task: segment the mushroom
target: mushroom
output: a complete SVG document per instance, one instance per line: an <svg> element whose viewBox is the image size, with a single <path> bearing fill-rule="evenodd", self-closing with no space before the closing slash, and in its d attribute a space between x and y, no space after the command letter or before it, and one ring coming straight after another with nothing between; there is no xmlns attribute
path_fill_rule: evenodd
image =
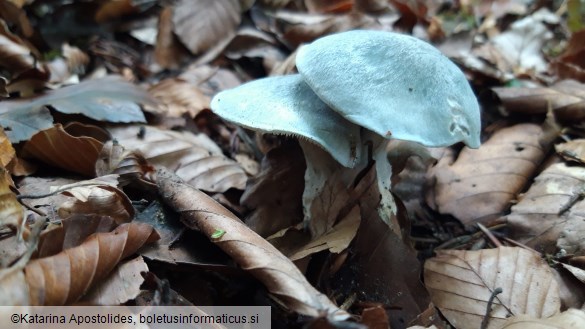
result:
<svg viewBox="0 0 585 329"><path fill-rule="evenodd" d="M336 164L311 145L318 145L340 164L354 171L367 165L367 149L373 150L371 157L375 162L381 199L378 211L381 218L391 226L391 216L396 210L390 190L391 167L386 157L386 139L393 138L414 141L430 147L446 146L462 141L471 147L478 148L480 143L480 116L478 103L463 73L434 47L413 37L387 32L363 30L345 32L324 37L299 49L296 62L300 75L263 78L217 94L212 100L211 109L223 118L253 130L299 137L307 163L303 200L305 223L310 221L310 206L314 198L319 195ZM391 227L397 233L399 228Z"/></svg>

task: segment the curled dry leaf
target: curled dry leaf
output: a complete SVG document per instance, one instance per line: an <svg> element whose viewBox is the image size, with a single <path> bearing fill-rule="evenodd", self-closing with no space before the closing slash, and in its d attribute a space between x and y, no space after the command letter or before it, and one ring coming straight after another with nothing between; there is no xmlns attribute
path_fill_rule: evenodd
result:
<svg viewBox="0 0 585 329"><path fill-rule="evenodd" d="M163 166L174 171L177 175L197 188L211 192L224 192L231 188L244 189L247 179L245 172L236 162L224 156L220 148L204 134L194 135L188 132L167 131L147 126L141 127L131 126L108 129L112 135L122 145L129 150L139 150L149 162L156 166Z"/></svg>
<svg viewBox="0 0 585 329"><path fill-rule="evenodd" d="M22 207L16 198L16 195L12 192L10 188L12 181L7 171L0 165L0 229L3 228L8 227L15 231L19 229L24 219L24 212Z"/></svg>
<svg viewBox="0 0 585 329"><path fill-rule="evenodd" d="M123 186L138 178L144 183L146 178L147 180L149 175L154 173L154 167L150 164L148 162L140 151L136 150L127 150L115 140L105 143L98 157L96 164L96 175L99 176L115 174L120 176L120 185Z"/></svg>
<svg viewBox="0 0 585 329"><path fill-rule="evenodd" d="M552 63L552 66L556 71L559 77L565 79L574 79L585 83L585 46L584 48L585 40L585 29L582 30L574 32L571 36L569 42L562 55Z"/></svg>
<svg viewBox="0 0 585 329"><path fill-rule="evenodd" d="M112 217L118 224L129 222L134 216L134 208L126 194L117 188L112 186L103 186L92 186L84 188L88 192L82 197L75 200L70 200L60 205L58 211L58 215L62 218L66 218L74 214L94 214ZM73 195L68 192L64 192L65 195Z"/></svg>
<svg viewBox="0 0 585 329"><path fill-rule="evenodd" d="M502 247L494 249L485 249L476 251L442 250L438 252L437 256L426 261L424 272L424 280L433 302L454 327L460 329L479 328L486 313L488 302L498 287L503 291L495 297L489 317L489 328L501 328L508 316L525 314L541 318L548 318L560 312L559 288L551 269L535 252L515 247Z"/></svg>
<svg viewBox="0 0 585 329"><path fill-rule="evenodd" d="M120 226L110 233L100 233L93 235L82 244L74 248L68 249L52 257L33 260L27 264L24 270L24 276L19 276L16 283L0 281L0 289L5 290L8 294L13 293L15 289L28 291L28 300L25 305L63 305L75 302L93 286L103 280L121 260L136 252L143 244L156 240L158 236L151 226L143 223L128 223ZM14 305L12 301L7 301L9 305Z"/></svg>
<svg viewBox="0 0 585 329"><path fill-rule="evenodd" d="M454 162L452 158L442 158L436 166L430 170L430 174L436 181L434 188L427 196L427 202L436 206L436 210L444 214L451 214L461 221L466 225L472 225L477 222L486 223L502 216L509 207L511 202L524 187L544 158L546 151L540 143L543 137L543 129L533 124L519 124L497 132L477 150L464 148Z"/></svg>
<svg viewBox="0 0 585 329"><path fill-rule="evenodd" d="M0 167L6 167L15 157L15 151L12 145L12 144L6 135L3 128L1 126L0 128Z"/></svg>
<svg viewBox="0 0 585 329"><path fill-rule="evenodd" d="M543 252L554 253L558 247L569 253L585 254L585 202L583 198L585 191L583 184L585 180L585 167L570 167L563 163L559 163L550 166L539 175L526 193L521 196L519 202L512 207L512 211L507 217L509 225L512 231L512 237L520 242Z"/></svg>
<svg viewBox="0 0 585 329"><path fill-rule="evenodd" d="M527 328L542 329L556 329L560 328L565 329L576 329L585 328L585 310L569 309L555 316L545 319L541 319L525 315L521 315L510 318L502 327L502 329L523 329Z"/></svg>
<svg viewBox="0 0 585 329"><path fill-rule="evenodd" d="M91 137L83 136L75 136L71 134L61 124L57 124L51 128L41 131L34 135L25 145L23 149L23 156L36 158L50 165L87 176L94 176L95 172L95 164L103 145L103 142Z"/></svg>
<svg viewBox="0 0 585 329"><path fill-rule="evenodd" d="M311 286L303 275L293 263L269 243L247 227L233 214L205 194L186 184L168 171L159 170L157 180L160 192L164 200L181 214L182 221L190 228L199 230L229 255L244 269L248 271L266 286L269 292L281 299L284 304L292 310L299 313L315 317L324 314L335 320L344 320L349 315L337 307L324 295ZM212 240L211 236L219 230L226 232L219 238Z"/></svg>
<svg viewBox="0 0 585 329"><path fill-rule="evenodd" d="M53 226L44 230L40 235L37 251L32 258L43 258L53 256L64 250L78 246L87 238L94 233L106 233L111 231L117 226L114 220L108 216L101 216L93 214L89 215L81 214L75 214L67 218L61 219L61 226Z"/></svg>
<svg viewBox="0 0 585 329"><path fill-rule="evenodd" d="M528 114L547 113L549 109L553 110L557 119L564 123L573 124L585 120L585 85L576 81L570 80L564 80L558 82L550 87L526 88L527 87L511 88L498 87L492 89L501 101L504 111L508 113L524 113Z"/></svg>
<svg viewBox="0 0 585 329"><path fill-rule="evenodd" d="M572 161L577 162L583 166L585 163L585 139L578 139L572 140L567 142L555 145L555 149L557 153L563 157L567 161Z"/></svg>
<svg viewBox="0 0 585 329"><path fill-rule="evenodd" d="M199 54L207 51L218 44L226 45L234 37L241 20L241 8L239 0L226 0L222 1L208 0L180 0L176 5L173 11L173 18L174 30L176 34L185 46L194 54Z"/></svg>
<svg viewBox="0 0 585 329"><path fill-rule="evenodd" d="M37 51L20 38L10 32L6 23L4 20L0 20L0 67L7 70L14 76L17 76L22 73L29 70L35 69L35 65L36 61L34 55Z"/></svg>

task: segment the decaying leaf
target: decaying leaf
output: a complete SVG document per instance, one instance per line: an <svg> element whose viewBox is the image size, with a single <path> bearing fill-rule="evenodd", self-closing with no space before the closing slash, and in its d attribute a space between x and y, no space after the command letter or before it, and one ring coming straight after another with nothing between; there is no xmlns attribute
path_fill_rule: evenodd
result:
<svg viewBox="0 0 585 329"><path fill-rule="evenodd" d="M552 64L553 68L555 68L560 78L565 79L572 79L585 82L585 49L584 45L585 37L585 29L573 33L566 48L561 56L558 57Z"/></svg>
<svg viewBox="0 0 585 329"><path fill-rule="evenodd" d="M210 138L203 134L196 135L186 132L167 131L147 126L142 127L132 126L121 127L109 129L113 137L128 150L139 150L152 165L165 167L174 171L177 175L197 188L211 192L223 192L231 188L244 189L247 179L245 172L236 162L224 156L221 150Z"/></svg>
<svg viewBox="0 0 585 329"><path fill-rule="evenodd" d="M96 164L96 176L102 176L112 174L120 175L120 185L123 186L136 179L140 179L144 182L147 176L154 173L154 167L145 159L143 154L137 150L126 150L123 146L119 144L117 140L113 140L105 143L98 157Z"/></svg>
<svg viewBox="0 0 585 329"><path fill-rule="evenodd" d="M583 198L585 191L583 184L585 180L585 167L570 167L563 163L559 163L550 166L539 175L526 193L521 196L518 203L512 207L512 211L507 217L509 225L512 230L512 237L517 240L542 252L553 253L559 248L569 253L585 254L585 202Z"/></svg>
<svg viewBox="0 0 585 329"><path fill-rule="evenodd" d="M236 29L240 23L241 19L241 11L240 2L237 0L213 1L215 0L182 0L178 2L173 11L173 18L174 30L178 37L193 54L198 54L207 51L218 44L226 45L235 35Z"/></svg>
<svg viewBox="0 0 585 329"><path fill-rule="evenodd" d="M24 219L24 212L22 207L16 198L16 195L10 190L11 182L10 176L4 168L0 165L0 228L8 227L15 231L19 229Z"/></svg>
<svg viewBox="0 0 585 329"><path fill-rule="evenodd" d="M508 128L502 129L497 132L477 150L467 148L463 149L456 160L449 158L443 158L429 173L437 180L433 191L426 196L430 204L434 204L439 212L452 215L467 225L472 225L477 222L486 223L502 216L533 174L547 152L540 143L543 138L543 131L539 126L532 124L520 124Z"/></svg>
<svg viewBox="0 0 585 329"><path fill-rule="evenodd" d="M57 124L49 129L43 130L34 135L24 146L23 153L24 157L33 157L53 166L91 177L95 174L95 165L99 154L103 146L103 142L91 137L85 136L77 136L73 135L65 128L61 124Z"/></svg>
<svg viewBox="0 0 585 329"><path fill-rule="evenodd" d="M111 232L117 225L113 218L106 216L101 216L93 214L88 215L84 214L75 214L67 218L61 219L61 226L54 225L50 228L45 229L40 235L37 250L33 255L33 258L43 258L53 256L61 252L66 249L73 248L78 246L91 235L95 233L104 233Z"/></svg>
<svg viewBox="0 0 585 329"><path fill-rule="evenodd" d="M537 329L556 329L560 328L565 329L579 329L585 327L585 310L570 309L552 317L544 319L523 315L516 316L509 319L501 328L504 329L522 329L526 328Z"/></svg>
<svg viewBox="0 0 585 329"><path fill-rule="evenodd" d="M269 292L278 298L293 311L310 316L316 316L324 314L333 319L343 320L347 318L348 314L337 307L324 295L311 286L303 275L293 263L270 244L243 224L239 219L208 196L181 181L175 176L167 171L159 170L157 174L157 183L160 193L165 201L181 214L182 221L189 227L200 231L210 238L218 230L222 230L226 233L220 238L211 240L229 255L245 270L249 272L266 286Z"/></svg>
<svg viewBox="0 0 585 329"><path fill-rule="evenodd" d="M16 153L10 141L6 135L2 127L0 127L0 167L6 167L14 158L16 154Z"/></svg>
<svg viewBox="0 0 585 329"><path fill-rule="evenodd" d="M205 109L209 109L210 101L209 97L203 94L199 88L183 80L175 78L176 79L166 79L149 88L150 94L161 102L164 106L164 114L173 117L180 117L184 114L188 114L192 119L201 111Z"/></svg>
<svg viewBox="0 0 585 329"><path fill-rule="evenodd" d="M302 151L297 144L287 144L271 150L262 159L260 173L250 179L245 191L240 200L241 204L254 210L246 219L246 224L261 236L265 237L273 234L281 230L295 225L302 221L303 215L301 200L304 186L303 179L306 167Z"/></svg>
<svg viewBox="0 0 585 329"><path fill-rule="evenodd" d="M505 114L511 113L540 114L548 113L549 108L553 110L557 119L562 123L573 124L581 122L585 119L585 84L572 80L562 80L548 88L544 87L532 88L509 88L499 87L491 89L496 93L502 104Z"/></svg>
<svg viewBox="0 0 585 329"><path fill-rule="evenodd" d="M189 52L180 42L177 37L173 32L173 23L172 21L173 11L171 7L165 7L161 12L159 16L158 26L154 54L157 63L164 68L176 68L186 59Z"/></svg>
<svg viewBox="0 0 585 329"><path fill-rule="evenodd" d="M512 24L508 30L494 37L491 41L494 47L492 51L484 53L484 57L493 62L503 71L522 73L533 71L540 73L544 72L549 68L543 56L542 49L545 42L551 39L553 35L546 24L556 24L559 20L557 16L546 9L542 8L531 15L517 21ZM499 51L498 56L488 56L495 51Z"/></svg>
<svg viewBox="0 0 585 329"><path fill-rule="evenodd" d="M120 263L104 280L91 290L82 298L81 302L90 305L121 305L137 297L140 292L140 287L144 280L140 272L148 272L148 267L141 255L137 257Z"/></svg>
<svg viewBox="0 0 585 329"><path fill-rule="evenodd" d="M9 31L6 23L4 20L0 20L0 67L9 71L15 76L17 76L25 71L35 69L36 60L34 56L35 50L23 40Z"/></svg>
<svg viewBox="0 0 585 329"><path fill-rule="evenodd" d="M585 164L585 139L578 139L572 140L567 142L555 145L555 149L558 154L562 156L565 160L570 161L578 162L582 165Z"/></svg>
<svg viewBox="0 0 585 329"><path fill-rule="evenodd" d="M58 213L61 218L66 218L73 214L92 214L108 216L112 217L116 223L120 224L129 222L134 216L134 208L126 194L116 187L103 185L101 186L91 186L84 189L88 190L82 199L70 200L60 205L58 209ZM64 192L67 196L70 192Z"/></svg>
<svg viewBox="0 0 585 329"><path fill-rule="evenodd" d="M539 318L547 318L558 314L560 310L560 302L558 285L548 265L535 252L515 247L501 247L494 249L485 249L476 251L442 250L438 252L436 257L426 260L424 274L425 284L431 295L431 299L453 326L459 329L479 328L487 312L489 319L488 328L501 328L509 316L525 314ZM496 295L493 299L491 311L487 310L488 302L492 295ZM499 294L494 293L498 287L503 291Z"/></svg>
<svg viewBox="0 0 585 329"><path fill-rule="evenodd" d="M157 235L150 225L139 223L131 223L121 225L113 231L108 233L100 233L93 235L82 244L77 247L68 249L54 256L35 260L28 263L24 269L24 276L18 274L16 281L0 281L0 289L10 295L20 291L29 291L28 301L24 304L33 305L62 305L75 302L93 286L103 280L121 260L136 252L143 244L156 240ZM8 300L6 305L14 305L14 301Z"/></svg>

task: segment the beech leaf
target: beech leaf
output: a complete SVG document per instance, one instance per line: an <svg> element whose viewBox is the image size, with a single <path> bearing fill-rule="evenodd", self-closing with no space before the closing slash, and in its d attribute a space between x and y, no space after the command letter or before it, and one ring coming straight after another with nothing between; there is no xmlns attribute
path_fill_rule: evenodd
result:
<svg viewBox="0 0 585 329"><path fill-rule="evenodd" d="M208 237L237 263L264 284L270 293L279 298L287 307L298 313L315 317L324 314L335 320L345 320L349 315L332 303L327 296L316 290L306 279L296 266L273 246L246 226L234 215L206 194L184 183L175 175L165 170L158 170L157 175L157 183L159 191L166 203L180 213L182 222L190 228L198 230ZM226 233L219 239L211 238L219 229Z"/></svg>
<svg viewBox="0 0 585 329"><path fill-rule="evenodd" d="M454 327L461 329L479 328L486 313L489 299L498 287L503 291L493 299L488 328L501 328L508 316L526 314L534 317L547 318L559 313L560 309L559 287L549 266L534 252L519 247L502 247L494 249L486 249L475 251L451 250L440 250L435 257L430 259L425 263L424 280L433 302Z"/></svg>

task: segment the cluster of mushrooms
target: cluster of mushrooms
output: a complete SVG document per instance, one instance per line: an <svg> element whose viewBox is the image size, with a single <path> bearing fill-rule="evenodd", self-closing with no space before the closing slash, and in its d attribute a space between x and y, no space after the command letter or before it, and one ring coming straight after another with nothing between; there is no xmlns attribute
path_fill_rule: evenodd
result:
<svg viewBox="0 0 585 329"><path fill-rule="evenodd" d="M416 142L428 147L448 146L461 141L473 148L479 147L481 126L479 104L465 76L457 66L430 44L410 36L390 32L363 30L355 30L326 36L300 48L296 57L296 65L300 74L262 78L216 94L211 103L211 110L226 120L258 132L292 136L297 137L304 152L307 164L303 202L306 222L310 220L309 205L327 178L327 170L323 169L323 154L327 154L344 167L350 169L364 166L370 160L375 160L379 189L382 196L380 207L391 207L394 203L389 192L391 169L386 156L386 143L391 138ZM314 144L328 153L314 153Z"/></svg>

